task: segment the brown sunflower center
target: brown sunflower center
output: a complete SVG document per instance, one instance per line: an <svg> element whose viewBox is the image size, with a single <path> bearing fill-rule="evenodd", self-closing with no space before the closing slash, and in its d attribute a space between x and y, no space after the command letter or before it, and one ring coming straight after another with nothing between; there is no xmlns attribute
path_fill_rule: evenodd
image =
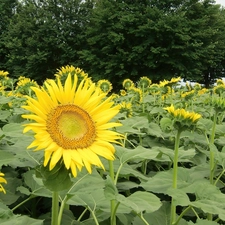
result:
<svg viewBox="0 0 225 225"><path fill-rule="evenodd" d="M60 105L53 109L48 116L47 121L47 130L54 142L55 142L61 147L65 149L70 149L85 148L89 146L93 143L96 136L96 130L95 125L92 119L88 113L84 110L78 106L70 104L65 105Z"/></svg>

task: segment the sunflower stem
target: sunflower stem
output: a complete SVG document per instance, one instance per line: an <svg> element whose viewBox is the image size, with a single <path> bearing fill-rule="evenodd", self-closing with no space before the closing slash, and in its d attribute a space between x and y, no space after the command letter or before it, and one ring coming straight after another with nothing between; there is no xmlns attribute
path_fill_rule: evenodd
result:
<svg viewBox="0 0 225 225"><path fill-rule="evenodd" d="M214 170L215 164L214 153L212 149L212 146L214 143L215 134L216 122L218 114L216 111L214 115L213 122L212 131L210 139L210 183L213 184L214 182Z"/></svg>
<svg viewBox="0 0 225 225"><path fill-rule="evenodd" d="M142 221L145 225L149 225L149 224L145 219L143 216L143 213L142 212L136 215L142 220Z"/></svg>
<svg viewBox="0 0 225 225"><path fill-rule="evenodd" d="M13 211L15 210L25 203L32 199L36 197L37 196L31 195L29 197L17 205L13 208L10 210Z"/></svg>
<svg viewBox="0 0 225 225"><path fill-rule="evenodd" d="M54 191L53 190L52 197L52 212L51 225L59 225L58 223L58 219L59 203L59 199L58 192Z"/></svg>
<svg viewBox="0 0 225 225"><path fill-rule="evenodd" d="M116 204L115 199L113 199L110 201L111 209L111 215L110 222L111 220L111 225L116 225L116 215L115 210ZM108 160L109 164L109 174L114 184L115 181L114 176L114 170L113 161L109 160Z"/></svg>
<svg viewBox="0 0 225 225"><path fill-rule="evenodd" d="M65 208L67 200L68 200L67 196L66 196L61 203L61 204L58 216L58 225L62 224L61 223L63 212Z"/></svg>
<svg viewBox="0 0 225 225"><path fill-rule="evenodd" d="M91 213L94 220L95 221L95 225L99 225L97 218L93 210L88 206L88 208L90 212Z"/></svg>
<svg viewBox="0 0 225 225"><path fill-rule="evenodd" d="M173 182L172 187L175 189L177 189L177 184L178 168L178 153L180 140L180 136L182 131L180 128L177 132L176 138L175 141L174 153L173 168ZM174 202L174 200L172 197L171 210L171 220L170 224L172 225L176 223L176 206Z"/></svg>
<svg viewBox="0 0 225 225"><path fill-rule="evenodd" d="M216 124L218 114L217 110L214 115L213 121L212 132L210 138L210 144L209 142L210 146L209 145L210 153L210 175L209 180L210 178L210 182L213 186L214 183L214 179L215 165L215 154L212 148L212 147L214 143L215 134ZM211 213L208 213L207 218L208 220L212 221L213 218Z"/></svg>

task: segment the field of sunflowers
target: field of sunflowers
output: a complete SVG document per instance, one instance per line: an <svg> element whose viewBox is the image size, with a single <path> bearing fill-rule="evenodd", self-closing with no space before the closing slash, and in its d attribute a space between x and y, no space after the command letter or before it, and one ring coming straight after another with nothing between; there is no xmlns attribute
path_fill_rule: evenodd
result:
<svg viewBox="0 0 225 225"><path fill-rule="evenodd" d="M56 70L55 79L46 79L41 86L34 81L22 76L16 80L11 78L7 71L0 71L0 225L7 225L147 225L208 225L225 224L225 82L219 78L211 89L207 89L198 84L192 84L188 82L184 85L180 85L181 77L164 80L157 84L144 76L136 83L129 79L122 81L120 93L112 93L112 84L107 80L100 80L94 83L91 78L82 69L71 66L66 66Z"/></svg>

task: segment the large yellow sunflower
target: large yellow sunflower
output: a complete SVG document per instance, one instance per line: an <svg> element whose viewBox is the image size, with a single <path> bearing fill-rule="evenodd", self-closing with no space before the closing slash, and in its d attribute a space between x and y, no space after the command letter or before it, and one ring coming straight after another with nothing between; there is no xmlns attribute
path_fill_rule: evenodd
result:
<svg viewBox="0 0 225 225"><path fill-rule="evenodd" d="M45 84L46 88L31 87L35 93L37 98L27 97L27 105L22 107L33 113L22 116L37 122L25 124L24 133L32 129L35 134L35 140L27 147L30 148L36 147L35 151L44 149L44 166L49 165L49 170L52 170L58 162L63 162L68 170L70 169L74 177L76 177L78 168L79 171L84 165L90 174L92 170L90 165L94 165L105 168L99 158L101 156L109 160L113 160L115 150L112 143L117 143L117 140L122 138L122 135L109 129L122 124L109 121L119 112L120 106L114 106L110 98L105 98L106 94L102 93L96 87L94 83L90 85L89 81L85 79L78 85L78 79L76 73L73 80L69 74L63 86L59 78L56 83L53 79Z"/></svg>

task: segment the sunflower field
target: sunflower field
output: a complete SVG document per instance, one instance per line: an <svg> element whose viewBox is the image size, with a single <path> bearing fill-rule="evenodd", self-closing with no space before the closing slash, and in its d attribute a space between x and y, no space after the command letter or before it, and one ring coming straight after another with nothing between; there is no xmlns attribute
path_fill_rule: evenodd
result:
<svg viewBox="0 0 225 225"><path fill-rule="evenodd" d="M187 83L180 85L181 77L154 83L147 77L143 76L136 82L129 79L124 79L119 93L113 93L112 84L107 80L92 81L91 77L81 69L69 65L56 70L55 79L46 79L41 86L29 78L21 76L17 80L10 78L8 71L0 71L0 225L7 225L147 225L208 225L225 224L225 82L219 78L211 89L207 89L198 84Z"/></svg>

